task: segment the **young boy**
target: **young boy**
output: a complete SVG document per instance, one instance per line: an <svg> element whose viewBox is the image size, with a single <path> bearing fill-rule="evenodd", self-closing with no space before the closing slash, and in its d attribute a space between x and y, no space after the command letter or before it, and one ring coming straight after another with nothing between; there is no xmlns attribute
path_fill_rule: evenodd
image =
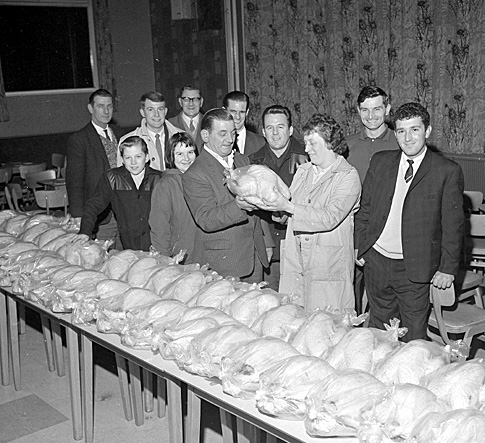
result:
<svg viewBox="0 0 485 443"><path fill-rule="evenodd" d="M123 163L123 166L106 171L101 178L94 195L89 199L83 212L79 234L91 236L98 216L110 203L116 218L122 244L125 249L148 251L151 244L149 223L148 222L151 204L151 192L160 179L162 173L147 166L148 158L148 149L144 140L137 136L131 136L122 142L119 148Z"/></svg>

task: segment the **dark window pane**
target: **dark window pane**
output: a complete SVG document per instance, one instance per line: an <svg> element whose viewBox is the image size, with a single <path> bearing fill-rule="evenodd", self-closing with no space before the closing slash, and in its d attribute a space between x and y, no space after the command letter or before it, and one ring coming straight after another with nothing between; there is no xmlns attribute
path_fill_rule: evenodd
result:
<svg viewBox="0 0 485 443"><path fill-rule="evenodd" d="M87 12L87 8L68 7L20 6L0 6L0 56L6 92L61 89L84 88L94 87L90 61L89 34Z"/></svg>

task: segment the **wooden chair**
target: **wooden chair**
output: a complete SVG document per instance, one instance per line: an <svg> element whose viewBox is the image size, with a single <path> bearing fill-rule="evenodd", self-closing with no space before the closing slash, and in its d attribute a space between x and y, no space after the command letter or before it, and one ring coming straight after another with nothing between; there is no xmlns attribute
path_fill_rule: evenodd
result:
<svg viewBox="0 0 485 443"><path fill-rule="evenodd" d="M66 157L64 154L56 153L52 153L51 160L52 165L55 169L57 178L63 177L62 172L63 168L65 171Z"/></svg>
<svg viewBox="0 0 485 443"><path fill-rule="evenodd" d="M471 214L469 216L466 230L464 251L465 263L471 269L484 271L485 265L485 215Z"/></svg>
<svg viewBox="0 0 485 443"><path fill-rule="evenodd" d="M19 167L19 171L20 177L24 180L26 179L26 175L32 173L38 172L46 170L46 164L44 161L44 163L25 165L20 165Z"/></svg>
<svg viewBox="0 0 485 443"><path fill-rule="evenodd" d="M5 184L5 188L6 186L10 180L12 175L12 169L8 167L3 167L1 168L0 169L0 184ZM6 196L5 190L0 190L0 207L3 209L8 202Z"/></svg>
<svg viewBox="0 0 485 443"><path fill-rule="evenodd" d="M20 183L7 183L5 190L5 195L7 203L9 209L14 210L18 212L23 212L19 205L19 200L22 199L22 189Z"/></svg>
<svg viewBox="0 0 485 443"><path fill-rule="evenodd" d="M430 290L430 300L433 307L428 323L428 335L431 339L440 343L451 345L452 341L449 334L454 334L461 337L470 350L473 338L478 335L485 334L485 310L473 305L458 302L456 298L454 286L444 290L440 290L431 285Z"/></svg>
<svg viewBox="0 0 485 443"><path fill-rule="evenodd" d="M483 202L483 192L479 191L464 191L463 195L464 203L464 207L466 212L474 213L478 213L480 209L480 206Z"/></svg>
<svg viewBox="0 0 485 443"><path fill-rule="evenodd" d="M64 208L64 216L66 216L68 212L68 202L67 189L64 187L53 190L35 190L34 193L37 205L41 208L45 208L48 215L50 213L50 209L55 208Z"/></svg>

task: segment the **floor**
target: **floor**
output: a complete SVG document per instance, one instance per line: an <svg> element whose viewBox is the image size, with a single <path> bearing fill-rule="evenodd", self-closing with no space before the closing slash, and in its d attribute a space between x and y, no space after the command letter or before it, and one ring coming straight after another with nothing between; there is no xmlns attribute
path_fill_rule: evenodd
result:
<svg viewBox="0 0 485 443"><path fill-rule="evenodd" d="M13 382L7 386L0 386L0 443L14 442L25 443L74 442L72 430L68 376L58 377L56 372L49 372L47 365L39 318L27 309L27 322L26 333L20 336L21 368L22 372L22 391L14 391ZM99 347L93 349L95 364L95 425L94 436L95 442L109 443L121 442L169 442L167 418L158 418L155 405L154 412L145 413L145 423L141 426L135 425L134 421L127 421L124 416L116 371L114 356L111 352ZM202 407L202 420L201 443L222 443L218 410L210 404L204 403Z"/></svg>

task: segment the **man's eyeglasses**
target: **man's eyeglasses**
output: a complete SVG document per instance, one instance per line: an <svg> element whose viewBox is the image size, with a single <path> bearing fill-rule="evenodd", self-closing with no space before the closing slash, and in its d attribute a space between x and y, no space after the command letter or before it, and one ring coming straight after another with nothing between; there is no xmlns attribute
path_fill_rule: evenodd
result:
<svg viewBox="0 0 485 443"><path fill-rule="evenodd" d="M181 97L181 99L184 103L188 104L190 102L195 103L199 103L201 99L201 97L192 97L194 98L186 97Z"/></svg>

